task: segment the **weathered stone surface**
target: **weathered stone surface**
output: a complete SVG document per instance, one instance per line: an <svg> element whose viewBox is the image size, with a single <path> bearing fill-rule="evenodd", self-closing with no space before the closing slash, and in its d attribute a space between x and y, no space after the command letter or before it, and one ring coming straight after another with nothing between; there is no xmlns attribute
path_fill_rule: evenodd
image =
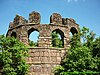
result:
<svg viewBox="0 0 100 75"><path fill-rule="evenodd" d="M53 13L50 18L50 24L40 24L40 14L37 12L33 12L29 14L29 22L26 21L28 20L26 20L21 16L17 15L14 19L14 21L10 23L8 33L7 31L7 36L11 37L12 36L16 37L18 39L26 45L30 44L29 43L29 35L34 31L38 31L39 33L38 47L34 48L33 47L29 47L29 55L31 55L27 58L26 59L28 64L30 64L30 71L29 75L55 75L52 73L52 69L61 63L61 61L64 57L67 52L66 51L70 46L70 33L69 35L70 31L74 36L74 33L78 32L79 25L77 24L76 23L74 19L64 18L62 18L60 14L56 13ZM55 48L51 47L52 45L51 35L53 31L55 31L60 32L58 33L62 35L61 36L63 43L63 48Z"/></svg>
<svg viewBox="0 0 100 75"><path fill-rule="evenodd" d="M41 18L39 13L34 11L33 12L29 14L29 23L38 24L40 24L40 18Z"/></svg>
<svg viewBox="0 0 100 75"><path fill-rule="evenodd" d="M17 17L15 17L13 22L15 26L16 25L21 25L27 23L28 21L21 16L17 15L15 16Z"/></svg>
<svg viewBox="0 0 100 75"><path fill-rule="evenodd" d="M14 28L14 23L12 22L10 22L9 26L9 30L11 28Z"/></svg>
<svg viewBox="0 0 100 75"><path fill-rule="evenodd" d="M50 23L53 24L58 25L62 25L62 19L61 15L57 13L53 13L50 18Z"/></svg>
<svg viewBox="0 0 100 75"><path fill-rule="evenodd" d="M68 24L67 19L68 18L62 18L62 24L67 25Z"/></svg>

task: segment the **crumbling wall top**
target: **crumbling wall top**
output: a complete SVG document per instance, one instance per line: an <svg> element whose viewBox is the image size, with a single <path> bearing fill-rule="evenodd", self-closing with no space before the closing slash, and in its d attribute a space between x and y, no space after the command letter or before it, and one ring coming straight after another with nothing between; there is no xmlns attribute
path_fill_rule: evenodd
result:
<svg viewBox="0 0 100 75"><path fill-rule="evenodd" d="M17 15L16 15L13 22L15 26L16 25L19 25L27 23L27 21L24 17Z"/></svg>
<svg viewBox="0 0 100 75"><path fill-rule="evenodd" d="M29 23L38 24L40 24L40 21L41 17L39 13L35 11L33 11L33 12L29 14Z"/></svg>
<svg viewBox="0 0 100 75"><path fill-rule="evenodd" d="M76 23L76 21L72 18L62 18L62 24L64 25L68 25L70 23Z"/></svg>
<svg viewBox="0 0 100 75"><path fill-rule="evenodd" d="M58 13L53 13L50 17L50 23L53 24L58 25L62 25L62 16Z"/></svg>

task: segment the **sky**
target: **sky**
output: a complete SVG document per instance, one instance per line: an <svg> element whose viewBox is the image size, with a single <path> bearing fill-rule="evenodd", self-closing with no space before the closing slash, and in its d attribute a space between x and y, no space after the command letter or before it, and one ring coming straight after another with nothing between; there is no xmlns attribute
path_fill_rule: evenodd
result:
<svg viewBox="0 0 100 75"><path fill-rule="evenodd" d="M95 32L97 36L100 36L100 0L0 0L0 34L4 34L6 35L9 25L10 22L13 21L14 18L16 14L18 14L22 16L27 19L29 18L29 13L33 12L31 11L36 11L40 13L41 15L41 24L49 24L50 22L50 16L53 15L51 14L56 12L59 13L62 17L67 18L72 18L76 20L76 24L77 23L82 27L84 26L89 28L90 30Z"/></svg>

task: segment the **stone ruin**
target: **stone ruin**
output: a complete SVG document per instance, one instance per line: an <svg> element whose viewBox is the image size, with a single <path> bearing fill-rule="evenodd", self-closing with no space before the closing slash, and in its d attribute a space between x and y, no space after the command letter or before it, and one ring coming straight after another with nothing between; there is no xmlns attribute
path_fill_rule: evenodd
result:
<svg viewBox="0 0 100 75"><path fill-rule="evenodd" d="M26 59L28 64L30 64L30 71L29 75L54 75L52 69L61 63L61 62L64 57L66 53L67 55L67 50L70 46L70 32L71 32L73 36L76 33L78 33L79 27L79 26L75 21L74 19L66 18L62 18L62 16L58 13L53 13L50 17L50 23L48 24L42 24L40 23L41 19L41 15L37 12L33 11L33 12L29 14L29 18L28 20L24 19L24 17L17 15L15 16L17 17L15 17L13 22L10 22L9 28L7 34L7 36L11 37L13 36L18 39L26 45L29 45L29 38L30 34L34 31L38 31L39 33L38 46L36 47L29 47L29 54L30 56ZM54 31L58 32L61 36L63 43L63 48L56 48L52 47L52 39L51 41L52 36L51 35L53 31Z"/></svg>

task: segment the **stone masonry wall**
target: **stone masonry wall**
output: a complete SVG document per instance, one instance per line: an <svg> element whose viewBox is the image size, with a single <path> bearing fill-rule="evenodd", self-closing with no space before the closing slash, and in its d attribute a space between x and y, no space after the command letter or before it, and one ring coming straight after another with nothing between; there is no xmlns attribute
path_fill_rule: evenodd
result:
<svg viewBox="0 0 100 75"><path fill-rule="evenodd" d="M66 50L65 49L51 48L43 48L39 47L41 48L30 48L29 55L30 53L30 57L27 59L27 63L30 64L30 75L54 75L53 72L53 68L60 64L61 60L63 59L66 52Z"/></svg>
<svg viewBox="0 0 100 75"><path fill-rule="evenodd" d="M11 37L13 36L18 39L26 45L29 45L29 39L30 35L33 31L37 31L39 32L38 47L34 48L35 47L29 47L29 55L30 55L27 59L27 63L30 64L30 71L29 75L54 75L52 71L53 68L60 64L62 59L64 58L65 54L67 54L67 49L69 48L70 44L70 31L74 36L74 33L78 33L79 26L75 21L74 19L65 18L61 18L63 17L58 13L53 13L50 17L50 24L42 24L40 23L41 17L39 13L34 11L35 12L30 13L29 16L29 20L24 19L24 17L17 15L15 17L13 22L10 22L9 28L7 33L7 37ZM56 31L60 33L62 37L63 41L63 46L64 44L63 48L56 48L52 47L52 38L51 40L52 36L51 35L53 31Z"/></svg>

